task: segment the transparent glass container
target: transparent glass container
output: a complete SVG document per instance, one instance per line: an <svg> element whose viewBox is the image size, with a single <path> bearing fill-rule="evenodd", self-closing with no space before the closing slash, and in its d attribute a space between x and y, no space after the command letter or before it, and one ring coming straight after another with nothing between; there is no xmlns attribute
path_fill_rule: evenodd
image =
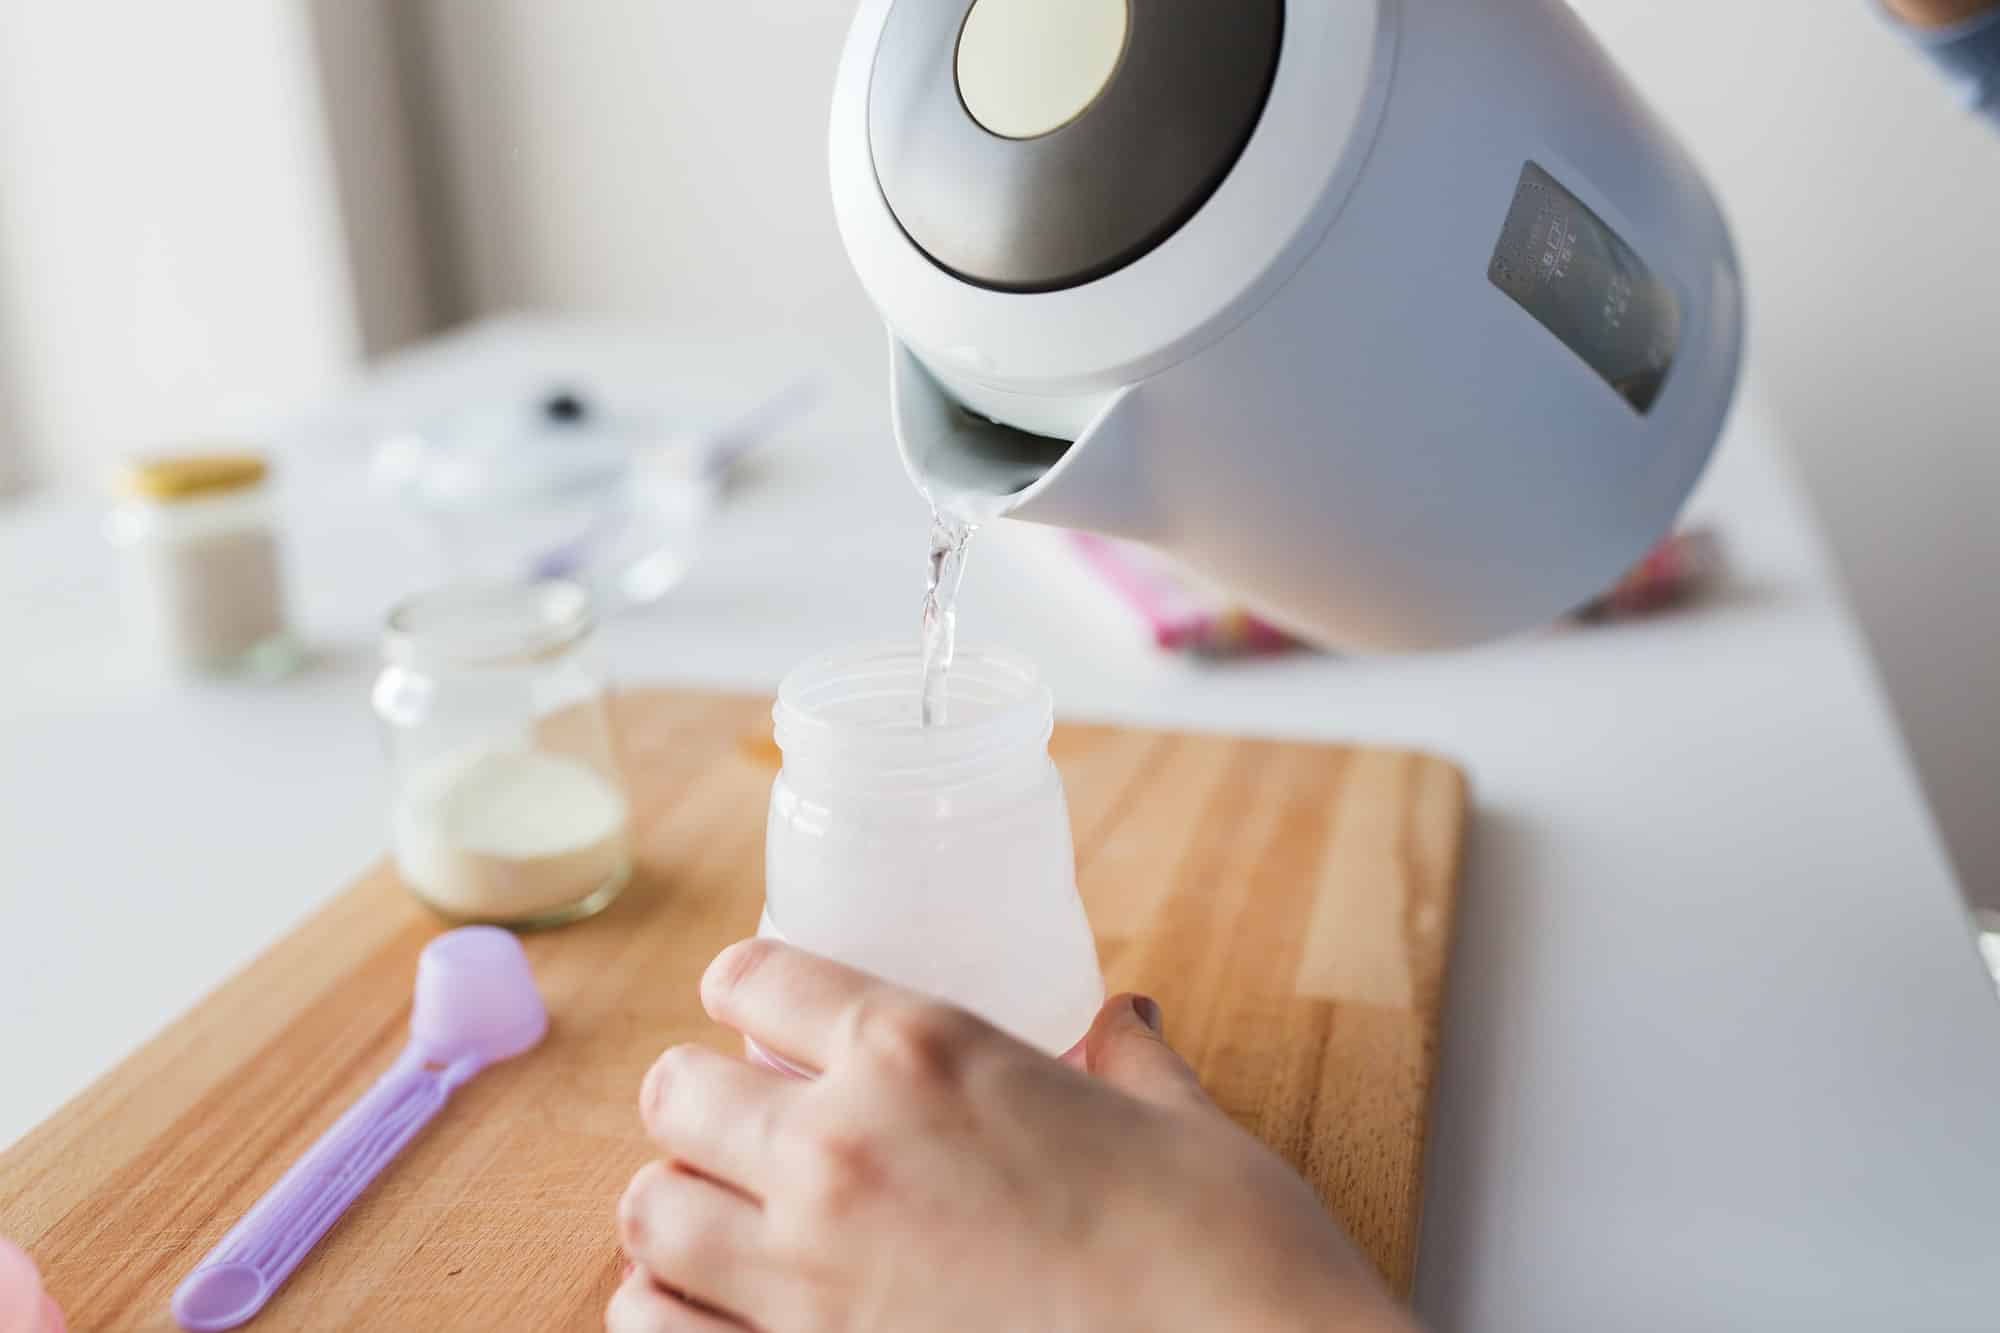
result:
<svg viewBox="0 0 2000 1333"><path fill-rule="evenodd" d="M803 664L782 684L773 716L784 765L772 788L767 830L766 901L760 932L970 1010L1032 1046L1073 1060L1105 997L1094 940L1076 887L1071 829L1062 783L1048 752L1053 699L1030 664L1005 656L960 653L947 680L945 723L920 725L920 654L914 645L835 653ZM784 1069L785 1061L753 1047L751 1053Z"/></svg>
<svg viewBox="0 0 2000 1333"><path fill-rule="evenodd" d="M631 875L629 798L620 775L607 703L606 673L595 650L590 597L573 583L526 584L465 584L413 598L390 613L384 643L385 663L372 695L394 769L392 843L398 872L411 894L451 920L536 929L593 915L614 900Z"/></svg>
<svg viewBox="0 0 2000 1333"><path fill-rule="evenodd" d="M565 579L588 587L601 616L656 601L680 583L691 566L702 528L719 496L720 477L706 474L656 411L606 408L595 395L556 389L540 400L477 400L411 428L399 430L377 444L370 471L376 491L393 502L415 542L450 578Z"/></svg>

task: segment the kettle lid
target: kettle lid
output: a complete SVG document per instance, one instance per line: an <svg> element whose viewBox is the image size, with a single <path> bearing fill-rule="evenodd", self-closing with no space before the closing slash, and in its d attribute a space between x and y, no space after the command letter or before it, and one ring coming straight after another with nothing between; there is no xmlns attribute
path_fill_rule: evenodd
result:
<svg viewBox="0 0 2000 1333"><path fill-rule="evenodd" d="M1257 126L1275 78L1284 32L1285 0L897 0L882 29L869 89L868 121L871 156L881 194L904 232L936 265L975 285L1010 292L1047 292L1078 286L1125 267L1156 248L1198 211L1234 167Z"/></svg>

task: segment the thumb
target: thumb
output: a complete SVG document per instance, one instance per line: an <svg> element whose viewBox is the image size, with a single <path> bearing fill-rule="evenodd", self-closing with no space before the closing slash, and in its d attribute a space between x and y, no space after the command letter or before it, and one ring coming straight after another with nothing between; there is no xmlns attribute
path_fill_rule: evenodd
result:
<svg viewBox="0 0 2000 1333"><path fill-rule="evenodd" d="M1086 1066L1090 1073L1131 1096L1170 1110L1193 1106L1213 1108L1191 1068L1165 1043L1159 1005L1148 997L1129 995L1117 996L1106 1002L1085 1039Z"/></svg>

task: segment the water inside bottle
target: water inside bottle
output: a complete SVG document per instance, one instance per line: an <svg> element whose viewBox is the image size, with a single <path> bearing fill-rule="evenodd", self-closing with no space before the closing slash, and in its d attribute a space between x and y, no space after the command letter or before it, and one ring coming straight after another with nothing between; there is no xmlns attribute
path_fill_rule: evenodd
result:
<svg viewBox="0 0 2000 1333"><path fill-rule="evenodd" d="M921 646L920 722L925 728L946 723L947 685L956 645L956 603L962 582L969 544L976 525L959 513L933 503L930 535L927 586L922 605Z"/></svg>

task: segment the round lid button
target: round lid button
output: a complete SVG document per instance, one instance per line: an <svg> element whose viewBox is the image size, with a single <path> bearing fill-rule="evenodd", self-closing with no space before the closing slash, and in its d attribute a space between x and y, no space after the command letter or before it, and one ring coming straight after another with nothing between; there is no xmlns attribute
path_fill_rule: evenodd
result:
<svg viewBox="0 0 2000 1333"><path fill-rule="evenodd" d="M905 235L937 266L968 282L1007 293L1047 292L1080 286L1138 261L1185 224L1224 181L1253 136L1273 85L1283 44L1286 0L893 0L878 39L868 100L869 144L880 193Z"/></svg>
<svg viewBox="0 0 2000 1333"><path fill-rule="evenodd" d="M959 91L966 108L982 128L1004 139L1027 140L1049 134L1076 119L1100 96L1117 71L1130 28L1129 0L977 0L966 18L958 43L955 69Z"/></svg>

